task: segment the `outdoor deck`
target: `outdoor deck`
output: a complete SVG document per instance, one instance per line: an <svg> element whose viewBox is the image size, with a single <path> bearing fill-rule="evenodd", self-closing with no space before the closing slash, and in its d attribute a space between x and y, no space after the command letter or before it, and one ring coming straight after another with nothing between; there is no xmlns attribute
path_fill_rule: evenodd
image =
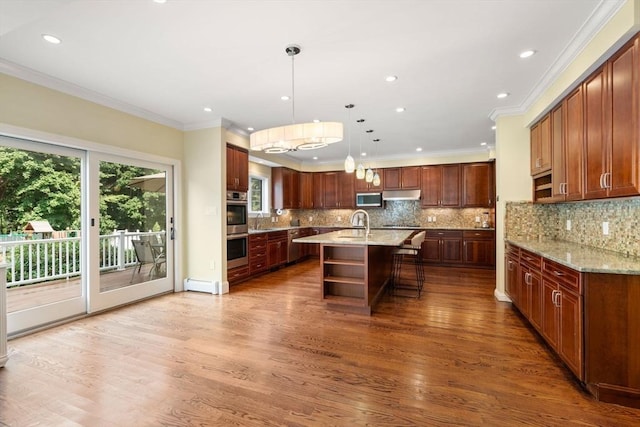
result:
<svg viewBox="0 0 640 427"><path fill-rule="evenodd" d="M47 282L37 284L27 285L7 289L7 312L9 313L35 307L49 304L81 296L81 277L75 277L70 279L63 279ZM103 272L100 277L101 281L100 291L104 292L128 286L148 280L149 272L152 267L149 263L142 266L140 273L135 273L132 284L130 281L133 274L132 269L137 267L129 267L119 271L113 271Z"/></svg>

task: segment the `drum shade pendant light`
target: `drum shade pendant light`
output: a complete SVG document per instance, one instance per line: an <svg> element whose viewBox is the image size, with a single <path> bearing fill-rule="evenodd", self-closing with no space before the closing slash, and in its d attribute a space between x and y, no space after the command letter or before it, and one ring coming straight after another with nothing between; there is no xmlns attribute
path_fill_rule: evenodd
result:
<svg viewBox="0 0 640 427"><path fill-rule="evenodd" d="M284 153L289 151L318 149L343 140L343 124L339 122L295 123L295 78L294 57L302 51L299 45L290 45L286 47L285 52L291 57L292 65L292 88L291 92L292 112L292 124L260 130L255 132L250 135L250 148L253 150L262 151L266 153Z"/></svg>
<svg viewBox="0 0 640 427"><path fill-rule="evenodd" d="M365 177L365 169L363 164L362 163L362 133L360 129L358 133L359 135L359 161L358 165L356 169L356 178L359 179L364 179ZM360 125L360 127L365 120L363 119L356 120Z"/></svg>
<svg viewBox="0 0 640 427"><path fill-rule="evenodd" d="M355 169L355 162L351 154L351 121L350 116L351 110L354 106L354 104L349 104L344 107L348 109L348 155L344 162L344 166L345 172L349 173L353 173Z"/></svg>

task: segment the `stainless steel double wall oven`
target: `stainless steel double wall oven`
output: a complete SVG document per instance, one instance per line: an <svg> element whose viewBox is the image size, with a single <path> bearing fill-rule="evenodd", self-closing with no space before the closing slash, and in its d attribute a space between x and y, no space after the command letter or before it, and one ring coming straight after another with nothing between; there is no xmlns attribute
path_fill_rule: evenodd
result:
<svg viewBox="0 0 640 427"><path fill-rule="evenodd" d="M228 191L226 199L227 231L227 268L233 268L248 265L248 204L246 192L240 192Z"/></svg>

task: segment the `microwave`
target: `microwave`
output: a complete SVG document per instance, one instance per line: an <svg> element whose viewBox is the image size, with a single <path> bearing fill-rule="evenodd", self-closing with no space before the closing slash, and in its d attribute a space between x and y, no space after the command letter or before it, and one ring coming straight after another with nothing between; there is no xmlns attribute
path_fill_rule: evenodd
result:
<svg viewBox="0 0 640 427"><path fill-rule="evenodd" d="M356 193L356 207L382 207L382 193Z"/></svg>

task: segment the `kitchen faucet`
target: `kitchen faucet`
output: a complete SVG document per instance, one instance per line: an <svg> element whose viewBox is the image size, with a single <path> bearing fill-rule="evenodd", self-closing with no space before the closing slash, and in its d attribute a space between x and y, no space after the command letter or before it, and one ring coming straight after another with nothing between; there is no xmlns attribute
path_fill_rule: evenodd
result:
<svg viewBox="0 0 640 427"><path fill-rule="evenodd" d="M264 218L263 214L264 213L260 212L254 217L254 229L257 230L259 229L260 225L259 221L257 220L260 218Z"/></svg>
<svg viewBox="0 0 640 427"><path fill-rule="evenodd" d="M370 220L368 212L362 209L357 209L359 210L356 210L351 214L350 219L351 224L353 224L354 217L358 214L363 214L366 219L366 232L365 237L370 237Z"/></svg>

